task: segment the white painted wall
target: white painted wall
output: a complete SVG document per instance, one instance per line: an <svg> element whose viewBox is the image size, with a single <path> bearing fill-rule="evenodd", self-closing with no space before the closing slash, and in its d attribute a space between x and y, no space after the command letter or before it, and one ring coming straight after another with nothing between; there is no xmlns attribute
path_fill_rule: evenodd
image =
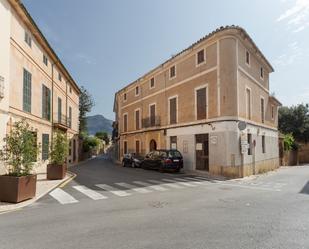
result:
<svg viewBox="0 0 309 249"><path fill-rule="evenodd" d="M10 83L9 75L9 66L10 62L9 60L10 48L11 16L11 12L9 3L5 0L0 0L0 35L1 39L0 46L0 76L4 78L4 98L0 98L0 146L2 147L3 143L3 139L6 133L6 126L8 119L8 114L7 114L9 107L9 81ZM5 173L0 161L0 174Z"/></svg>

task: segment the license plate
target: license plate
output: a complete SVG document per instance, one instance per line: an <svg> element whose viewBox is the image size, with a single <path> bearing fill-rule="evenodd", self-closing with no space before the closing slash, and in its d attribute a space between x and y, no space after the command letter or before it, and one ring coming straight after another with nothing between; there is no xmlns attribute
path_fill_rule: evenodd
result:
<svg viewBox="0 0 309 249"><path fill-rule="evenodd" d="M175 159L174 162L179 162L179 160L177 159Z"/></svg>

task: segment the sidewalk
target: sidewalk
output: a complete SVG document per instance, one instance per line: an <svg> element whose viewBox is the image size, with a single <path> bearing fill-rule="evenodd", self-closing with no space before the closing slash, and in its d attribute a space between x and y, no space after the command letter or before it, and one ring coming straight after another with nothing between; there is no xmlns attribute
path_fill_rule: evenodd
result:
<svg viewBox="0 0 309 249"><path fill-rule="evenodd" d="M42 197L55 188L69 180L74 177L74 174L68 172L65 178L61 180L47 180L46 177L46 166L44 165L36 170L37 174L37 185L36 194L35 198L16 204L1 202L0 203L0 214L3 213L13 211L27 206L33 203Z"/></svg>

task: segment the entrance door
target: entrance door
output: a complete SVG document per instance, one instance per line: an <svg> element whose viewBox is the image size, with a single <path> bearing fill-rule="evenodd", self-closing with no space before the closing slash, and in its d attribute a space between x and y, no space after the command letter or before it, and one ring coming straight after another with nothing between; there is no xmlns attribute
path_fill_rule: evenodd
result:
<svg viewBox="0 0 309 249"><path fill-rule="evenodd" d="M157 149L157 145L155 140L152 139L150 142L150 151L156 150Z"/></svg>
<svg viewBox="0 0 309 249"><path fill-rule="evenodd" d="M202 170L209 171L209 134L198 134L194 137L196 137L196 169L198 170Z"/></svg>

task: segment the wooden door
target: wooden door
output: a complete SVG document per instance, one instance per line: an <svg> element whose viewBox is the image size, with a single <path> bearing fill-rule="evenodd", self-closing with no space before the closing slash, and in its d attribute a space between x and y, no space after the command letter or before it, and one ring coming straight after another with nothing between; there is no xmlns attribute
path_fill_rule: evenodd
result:
<svg viewBox="0 0 309 249"><path fill-rule="evenodd" d="M209 134L197 134L196 137L196 169L198 170L202 170L209 171Z"/></svg>

